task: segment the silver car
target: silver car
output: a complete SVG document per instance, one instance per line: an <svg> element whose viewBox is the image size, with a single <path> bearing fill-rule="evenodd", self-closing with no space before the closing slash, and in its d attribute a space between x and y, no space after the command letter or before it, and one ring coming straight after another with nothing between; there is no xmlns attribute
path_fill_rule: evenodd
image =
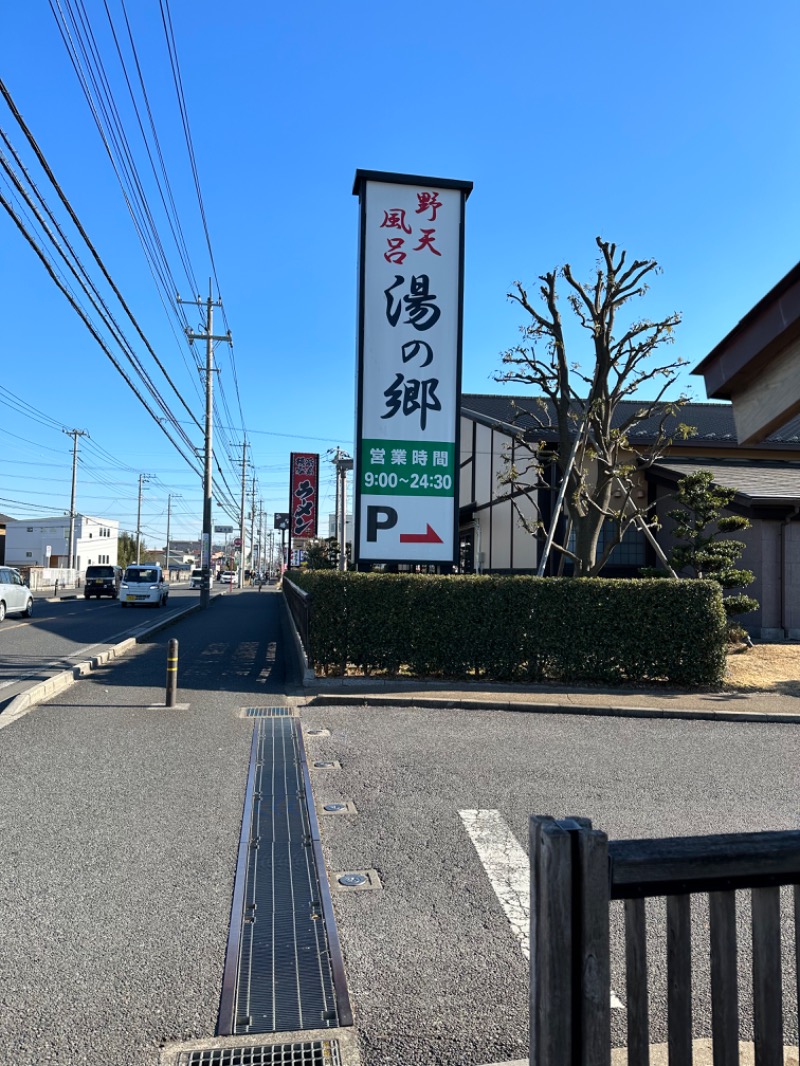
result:
<svg viewBox="0 0 800 1066"><path fill-rule="evenodd" d="M19 571L11 567L0 566L0 623L8 613L23 613L30 618L33 612L33 597L31 591L23 581Z"/></svg>

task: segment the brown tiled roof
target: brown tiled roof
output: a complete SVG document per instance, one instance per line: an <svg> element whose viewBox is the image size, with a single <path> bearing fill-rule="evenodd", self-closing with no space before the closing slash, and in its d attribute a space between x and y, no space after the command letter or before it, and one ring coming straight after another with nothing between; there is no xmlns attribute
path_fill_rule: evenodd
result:
<svg viewBox="0 0 800 1066"><path fill-rule="evenodd" d="M651 474L656 477L660 475L676 482L680 478L700 470L711 471L715 485L736 490L738 496L752 503L800 503L800 462L767 460L709 461L670 460L657 462L651 469Z"/></svg>
<svg viewBox="0 0 800 1066"><path fill-rule="evenodd" d="M557 440L557 422L555 409L551 402L528 395L492 395L464 393L461 399L461 414L477 416L479 421L504 425L521 430L534 430L544 440ZM665 428L668 435L678 424L683 423L695 428L681 445L716 445L726 448L737 448L738 444L731 403L688 403L680 408L678 415L667 420ZM796 450L800 448L800 416L758 445L750 446L755 450ZM656 439L659 418L651 418L640 423L629 433L631 441L646 444ZM622 401L617 407L616 420L619 425L641 408L647 406L647 402Z"/></svg>

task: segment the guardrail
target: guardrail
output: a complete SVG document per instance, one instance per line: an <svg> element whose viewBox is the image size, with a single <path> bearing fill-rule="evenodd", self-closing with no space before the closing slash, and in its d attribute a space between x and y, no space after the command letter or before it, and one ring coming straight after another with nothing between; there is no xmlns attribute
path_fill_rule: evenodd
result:
<svg viewBox="0 0 800 1066"><path fill-rule="evenodd" d="M530 1066L611 1066L609 913L611 900L624 900L628 1066L649 1066L648 958L645 899L666 897L668 1054L670 1065L690 1066L692 1059L691 895L705 892L709 903L713 1062L718 1066L739 1063L739 993L737 963L736 891L750 890L751 902L753 1023L756 1066L783 1066L783 1001L781 964L780 885L794 885L794 941L796 973L800 973L800 831L612 841L583 818L561 820L537 816L530 818L531 917Z"/></svg>
<svg viewBox="0 0 800 1066"><path fill-rule="evenodd" d="M298 587L284 574L282 582L282 590L293 619L309 664L311 664L310 641L312 618L312 596Z"/></svg>

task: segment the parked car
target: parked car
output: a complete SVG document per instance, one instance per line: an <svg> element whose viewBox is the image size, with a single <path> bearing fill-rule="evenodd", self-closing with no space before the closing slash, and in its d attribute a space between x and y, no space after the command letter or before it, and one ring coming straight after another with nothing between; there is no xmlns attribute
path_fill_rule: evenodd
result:
<svg viewBox="0 0 800 1066"><path fill-rule="evenodd" d="M161 566L157 564L138 564L128 566L124 572L120 588L120 598L121 606L125 607L129 605L146 604L157 606L166 606L169 593L169 583L165 579Z"/></svg>
<svg viewBox="0 0 800 1066"><path fill-rule="evenodd" d="M28 587L24 582L18 570L7 566L0 566L0 623L8 613L22 613L29 617L33 614L33 596Z"/></svg>
<svg viewBox="0 0 800 1066"><path fill-rule="evenodd" d="M114 599L118 598L123 572L119 566L105 564L89 565L86 570L84 588L84 598L88 600L93 595L99 599L102 595L107 595Z"/></svg>
<svg viewBox="0 0 800 1066"><path fill-rule="evenodd" d="M190 582L190 589L201 589L202 587L203 569L194 569L191 571Z"/></svg>
<svg viewBox="0 0 800 1066"><path fill-rule="evenodd" d="M231 571L222 571L219 577L219 582L232 585L236 583L237 579L236 573Z"/></svg>

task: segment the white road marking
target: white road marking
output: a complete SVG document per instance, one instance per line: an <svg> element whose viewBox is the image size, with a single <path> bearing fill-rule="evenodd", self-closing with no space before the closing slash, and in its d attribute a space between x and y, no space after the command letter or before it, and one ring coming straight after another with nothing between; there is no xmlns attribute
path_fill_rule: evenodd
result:
<svg viewBox="0 0 800 1066"><path fill-rule="evenodd" d="M530 959L529 930L530 902L530 878L528 857L502 818L497 810L461 810L459 814L486 871L493 888L526 958Z"/></svg>
<svg viewBox="0 0 800 1066"><path fill-rule="evenodd" d="M459 814L498 899L526 958L530 958L529 924L530 916L530 869L527 855L497 810L460 810ZM624 1009L623 1004L612 989L611 994L611 1008Z"/></svg>

